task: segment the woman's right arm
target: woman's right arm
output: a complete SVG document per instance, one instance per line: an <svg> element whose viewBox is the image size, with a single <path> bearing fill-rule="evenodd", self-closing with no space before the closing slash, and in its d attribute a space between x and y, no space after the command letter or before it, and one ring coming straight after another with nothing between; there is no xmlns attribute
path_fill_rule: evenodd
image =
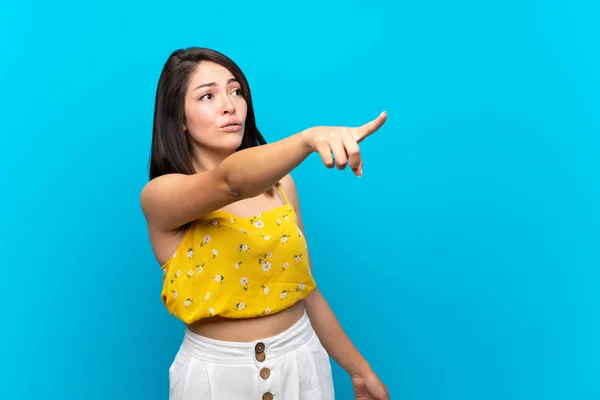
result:
<svg viewBox="0 0 600 400"><path fill-rule="evenodd" d="M362 160L358 144L381 127L387 118L383 112L379 117L362 126L356 128L336 127L314 127L273 143L249 148L234 153L213 169L192 175L170 174L156 178L146 184L140 196L141 207L149 224L159 231L170 232L185 224L236 201L257 196L272 187L295 168L313 152L318 152L327 168L331 168L337 165L338 169L344 169L348 164L359 177L362 170Z"/></svg>

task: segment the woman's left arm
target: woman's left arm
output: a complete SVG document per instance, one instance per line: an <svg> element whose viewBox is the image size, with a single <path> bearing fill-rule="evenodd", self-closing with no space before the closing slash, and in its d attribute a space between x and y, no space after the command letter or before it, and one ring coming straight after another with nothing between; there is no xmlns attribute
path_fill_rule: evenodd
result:
<svg viewBox="0 0 600 400"><path fill-rule="evenodd" d="M366 360L353 344L341 326L328 303L317 287L305 300L306 309L312 325L324 348L337 364L341 366L350 375L356 399L373 400L386 400L390 398L386 387L378 378ZM298 194L292 177L288 174L282 181L283 190L296 211L299 226L305 235L301 218Z"/></svg>

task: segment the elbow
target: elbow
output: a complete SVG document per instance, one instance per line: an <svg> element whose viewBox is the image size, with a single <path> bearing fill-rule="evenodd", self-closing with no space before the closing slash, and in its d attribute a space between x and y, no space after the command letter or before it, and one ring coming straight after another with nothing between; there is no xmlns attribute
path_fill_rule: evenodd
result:
<svg viewBox="0 0 600 400"><path fill-rule="evenodd" d="M262 193L267 189L260 187L263 185L257 184L256 179L252 179L251 175L246 171L237 167L235 169L230 167L232 163L230 160L225 160L221 165L222 170L221 175L221 179L224 183L228 196L235 201L238 201L243 199L255 197Z"/></svg>
<svg viewBox="0 0 600 400"><path fill-rule="evenodd" d="M240 200L244 198L244 188L238 180L232 178L230 172L229 174L229 169L225 168L221 177L223 182L224 190L228 197L234 201Z"/></svg>
<svg viewBox="0 0 600 400"><path fill-rule="evenodd" d="M242 193L239 187L233 185L232 186L230 182L226 181L225 182L225 190L229 198L233 199L235 202L244 198L241 193Z"/></svg>

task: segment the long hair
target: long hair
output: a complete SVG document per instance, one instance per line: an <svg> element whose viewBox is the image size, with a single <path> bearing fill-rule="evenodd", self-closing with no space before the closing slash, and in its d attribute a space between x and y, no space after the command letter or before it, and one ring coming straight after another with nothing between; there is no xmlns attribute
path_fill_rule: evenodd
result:
<svg viewBox="0 0 600 400"><path fill-rule="evenodd" d="M220 52L206 48L192 47L185 49L180 49L171 53L164 66L159 79L156 93L149 173L150 180L162 175L172 173L186 174L190 175L195 173L192 163L194 151L189 135L184 128L185 120L184 106L185 102L185 96L192 74L201 61L210 61L220 65L229 70L240 83L243 96L247 104L247 114L245 122L245 132L238 150L266 144L266 141L258 129L256 123L249 84L243 72L235 62ZM273 195L273 189L268 189L267 194Z"/></svg>

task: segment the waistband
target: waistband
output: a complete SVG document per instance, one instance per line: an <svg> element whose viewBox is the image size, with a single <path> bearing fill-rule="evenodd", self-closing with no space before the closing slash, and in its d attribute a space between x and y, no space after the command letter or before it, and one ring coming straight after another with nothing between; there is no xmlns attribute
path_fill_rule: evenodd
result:
<svg viewBox="0 0 600 400"><path fill-rule="evenodd" d="M316 334L305 311L301 319L285 331L277 335L248 342L241 342L223 341L205 337L186 329L181 349L195 358L206 362L222 364L260 364L256 357L257 347L265 354L266 359L271 360L285 354L296 350L306 343Z"/></svg>

